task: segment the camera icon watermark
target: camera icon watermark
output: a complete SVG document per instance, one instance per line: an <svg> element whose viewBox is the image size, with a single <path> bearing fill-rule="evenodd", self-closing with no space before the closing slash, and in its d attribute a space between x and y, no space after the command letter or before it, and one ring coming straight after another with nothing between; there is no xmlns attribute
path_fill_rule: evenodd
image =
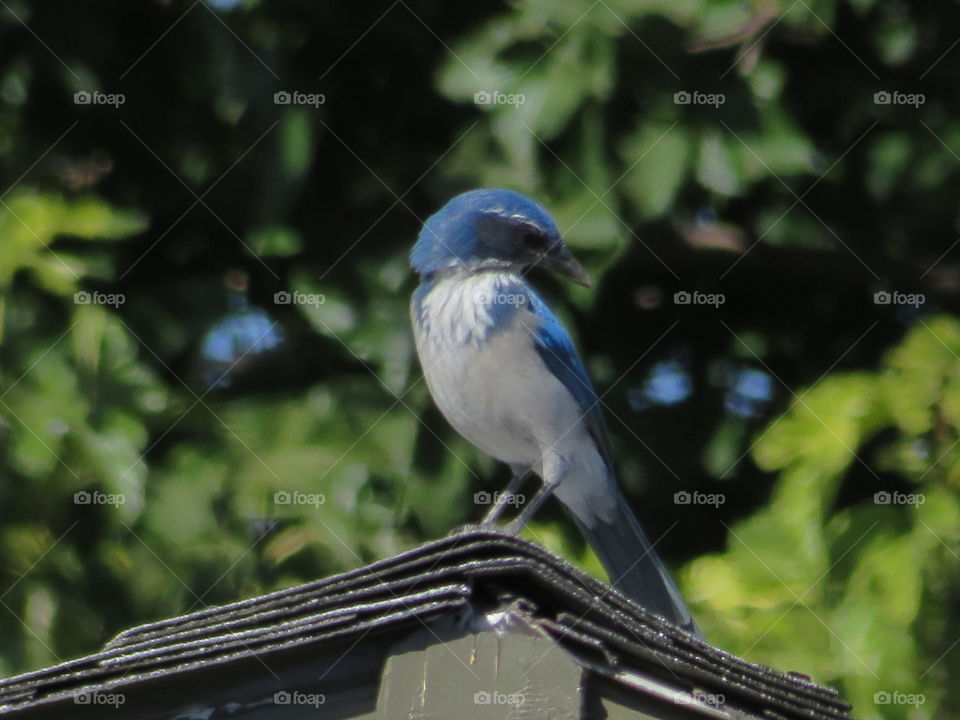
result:
<svg viewBox="0 0 960 720"><path fill-rule="evenodd" d="M698 705L705 704L714 708L719 708L725 704L725 695L721 693L708 693L700 689L695 689L691 692L678 692L674 693L673 698L674 703L680 705Z"/></svg>
<svg viewBox="0 0 960 720"><path fill-rule="evenodd" d="M478 505L488 505L492 504L505 505L509 505L518 508L525 503L525 495L521 493L502 493L498 491L492 493L485 491L477 491L473 497L474 503Z"/></svg>
<svg viewBox="0 0 960 720"><path fill-rule="evenodd" d="M906 293L894 290L894 291L881 290L874 293L873 302L877 305L908 305L917 308L925 303L925 294L921 293Z"/></svg>
<svg viewBox="0 0 960 720"><path fill-rule="evenodd" d="M293 691L279 691L274 693L273 700L274 705L286 705L311 706L316 709L321 705L325 704L325 694L321 693L307 693L295 690Z"/></svg>
<svg viewBox="0 0 960 720"><path fill-rule="evenodd" d="M879 491L874 494L874 504L881 505L910 505L919 506L925 504L925 495L922 493L905 493L897 491Z"/></svg>
<svg viewBox="0 0 960 720"><path fill-rule="evenodd" d="M72 502L76 505L110 505L117 506L125 504L125 495L121 493L111 494L101 492L96 490L92 492L84 490L81 490L74 493Z"/></svg>
<svg viewBox="0 0 960 720"><path fill-rule="evenodd" d="M725 503L725 494L721 493L705 493L698 491L689 491L683 490L675 492L673 500L675 505L709 505L718 508Z"/></svg>
<svg viewBox="0 0 960 720"><path fill-rule="evenodd" d="M922 93L905 93L897 90L891 91L884 90L874 93L873 100L874 104L879 105L909 105L917 108L925 103L925 95Z"/></svg>
<svg viewBox="0 0 960 720"><path fill-rule="evenodd" d="M705 305L717 308L725 303L725 295L722 293L705 293L698 291L689 291L683 290L675 293L673 300L675 305Z"/></svg>
<svg viewBox="0 0 960 720"><path fill-rule="evenodd" d="M98 91L77 91L73 96L73 102L77 105L103 105L110 106L117 108L125 103L126 99L124 93L105 93Z"/></svg>
<svg viewBox="0 0 960 720"><path fill-rule="evenodd" d="M481 691L477 691L472 698L475 705L492 705L509 706L518 708L525 703L525 697L523 693L509 693Z"/></svg>
<svg viewBox="0 0 960 720"><path fill-rule="evenodd" d="M520 93L504 93L496 91L479 91L474 94L474 103L477 105L487 105L491 106L504 105L510 105L517 107L525 103L526 99L524 94Z"/></svg>
<svg viewBox="0 0 960 720"><path fill-rule="evenodd" d="M325 303L325 294L305 293L296 291L292 292L285 291L279 291L274 294L274 304L283 305L305 305L318 306Z"/></svg>
<svg viewBox="0 0 960 720"><path fill-rule="evenodd" d="M529 301L527 295L523 293L514 293L494 292L490 293L482 292L477 295L477 302L482 305L505 305L520 306L525 304Z"/></svg>
<svg viewBox="0 0 960 720"><path fill-rule="evenodd" d="M286 491L283 490L274 492L273 501L275 505L310 505L317 509L321 505L325 504L325 495L321 493L306 493L298 491Z"/></svg>
<svg viewBox="0 0 960 720"><path fill-rule="evenodd" d="M122 693L107 693L96 691L78 691L73 694L73 702L78 705L101 706L112 706L115 710L125 703L125 695Z"/></svg>
<svg viewBox="0 0 960 720"><path fill-rule="evenodd" d="M78 305L108 305L117 308L125 303L126 299L124 293L104 293L97 291L77 291L74 295L74 303Z"/></svg>
<svg viewBox="0 0 960 720"><path fill-rule="evenodd" d="M318 109L320 105L325 104L326 99L324 94L320 93L306 93L299 91L289 91L283 90L274 93L274 104L279 105L290 105L311 106Z"/></svg>
<svg viewBox="0 0 960 720"><path fill-rule="evenodd" d="M695 90L692 91L682 90L675 93L673 97L674 104L681 105L708 105L717 108L725 103L725 95L722 93L705 93Z"/></svg>
<svg viewBox="0 0 960 720"><path fill-rule="evenodd" d="M898 691L879 691L874 694L874 703L877 705L910 705L916 708L925 703L925 695L921 693L906 693Z"/></svg>

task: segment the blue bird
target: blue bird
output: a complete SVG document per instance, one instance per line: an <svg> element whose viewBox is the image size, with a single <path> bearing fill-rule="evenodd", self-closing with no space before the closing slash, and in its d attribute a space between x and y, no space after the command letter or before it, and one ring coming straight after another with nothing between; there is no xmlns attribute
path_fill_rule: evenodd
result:
<svg viewBox="0 0 960 720"><path fill-rule="evenodd" d="M699 635L688 608L618 488L614 474L608 435L599 400L568 332L526 279L527 272L536 266L589 287L588 275L568 250L547 210L523 195L507 189L479 189L456 196L426 221L410 254L410 264L422 281L412 296L411 313L416 346L428 387L437 406L454 428L477 448L512 467L512 480L500 500L510 499L529 472L538 475L543 485L507 529L517 532L552 493L563 503L603 563L613 584L642 606ZM486 525L498 520L506 504L497 501L483 520Z"/></svg>

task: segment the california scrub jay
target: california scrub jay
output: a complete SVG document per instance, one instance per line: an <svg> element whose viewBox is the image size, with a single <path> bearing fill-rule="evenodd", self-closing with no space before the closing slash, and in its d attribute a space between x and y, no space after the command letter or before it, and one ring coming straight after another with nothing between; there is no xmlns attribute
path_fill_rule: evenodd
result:
<svg viewBox="0 0 960 720"><path fill-rule="evenodd" d="M509 498L529 471L541 477L542 487L508 528L518 532L552 492L564 504L602 561L614 585L644 607L699 635L691 614L616 485L605 423L597 396L567 331L524 276L535 265L589 287L589 278L563 242L553 220L541 206L515 191L483 188L458 195L427 220L409 257L422 282L412 296L411 311L416 345L429 390L444 416L460 434L481 450L510 465L514 475L501 499ZM483 523L495 522L506 505L495 503Z"/></svg>

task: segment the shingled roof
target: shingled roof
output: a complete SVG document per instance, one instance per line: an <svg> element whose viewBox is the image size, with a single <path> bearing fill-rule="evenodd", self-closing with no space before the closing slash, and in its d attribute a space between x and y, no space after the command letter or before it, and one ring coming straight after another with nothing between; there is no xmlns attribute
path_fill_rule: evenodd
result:
<svg viewBox="0 0 960 720"><path fill-rule="evenodd" d="M323 696L325 717L362 716L376 707L384 664L411 635L419 633L427 645L482 631L503 634L516 631L547 640L568 655L587 676L624 696L636 695L677 703L709 716L782 719L845 720L849 708L834 691L795 673L783 673L746 661L707 644L646 611L602 583L527 541L497 533L473 531L451 536L357 570L239 602L137 627L120 634L97 653L0 682L0 713L28 717L126 717L97 706L117 695L130 717L161 718L276 717L263 712L278 693L294 687L311 687Z"/></svg>

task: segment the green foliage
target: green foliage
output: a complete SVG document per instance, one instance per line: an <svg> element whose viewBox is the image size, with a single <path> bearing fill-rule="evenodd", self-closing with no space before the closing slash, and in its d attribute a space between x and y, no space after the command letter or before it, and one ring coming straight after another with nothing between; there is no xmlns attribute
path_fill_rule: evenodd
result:
<svg viewBox="0 0 960 720"><path fill-rule="evenodd" d="M955 412L960 400L960 321L943 315L922 320L888 356L877 372L836 373L797 395L790 409L761 432L752 451L757 464L780 475L767 508L730 527L727 552L696 558L684 571L685 587L697 603L708 635L732 650L777 667L817 667L820 678L842 685L862 717L935 717L948 679L957 671L957 660L946 659L959 618L951 600L960 588L960 484L956 475L960 418ZM904 489L890 492L875 473L876 484L853 488L855 499L841 502L837 496L851 465L860 462L903 478ZM922 709L903 704L876 709L874 694L893 691L924 695Z"/></svg>
<svg viewBox="0 0 960 720"><path fill-rule="evenodd" d="M467 169L482 184L528 187L545 196L569 229L568 237L575 245L608 251L625 247L631 227L618 218L650 220L682 206L677 194L697 188L727 198L743 195L749 183L814 172L816 154L810 141L777 101L783 85L781 65L763 59L747 80L735 77L736 93L749 93L755 103L756 123L736 131L691 115L690 106L675 103L679 68L687 65L659 42L652 47L634 31L657 16L699 32L721 37L746 22L749 14L743 4L695 2L671 4L653 2L593 3L521 2L507 15L495 17L460 43L440 74L440 88L451 98L467 102L483 89L523 98L523 102L491 105L486 120L454 152L453 167ZM643 109L622 117L623 101L638 81L637 69L629 66L637 47L646 48ZM495 148L481 169L470 162L481 148ZM554 145L570 143L576 150L565 158L558 155ZM809 27L817 23L812 16L800 23ZM593 223L586 219L585 213L599 216ZM585 195L590 202L586 210L582 206ZM622 114L615 118L611 106ZM716 87L716 78L705 81ZM615 157L607 149L619 149Z"/></svg>
<svg viewBox="0 0 960 720"><path fill-rule="evenodd" d="M137 213L116 211L101 199L87 196L75 200L18 188L5 199L0 210L0 231L4 239L4 261L0 267L0 291L6 292L10 290L14 276L21 271L28 271L40 287L55 295L66 296L78 289L82 277L103 277L103 261L106 255L91 253L83 256L65 251L52 252L50 246L58 236L69 235L88 240L115 240L135 233L146 227L145 219Z"/></svg>

